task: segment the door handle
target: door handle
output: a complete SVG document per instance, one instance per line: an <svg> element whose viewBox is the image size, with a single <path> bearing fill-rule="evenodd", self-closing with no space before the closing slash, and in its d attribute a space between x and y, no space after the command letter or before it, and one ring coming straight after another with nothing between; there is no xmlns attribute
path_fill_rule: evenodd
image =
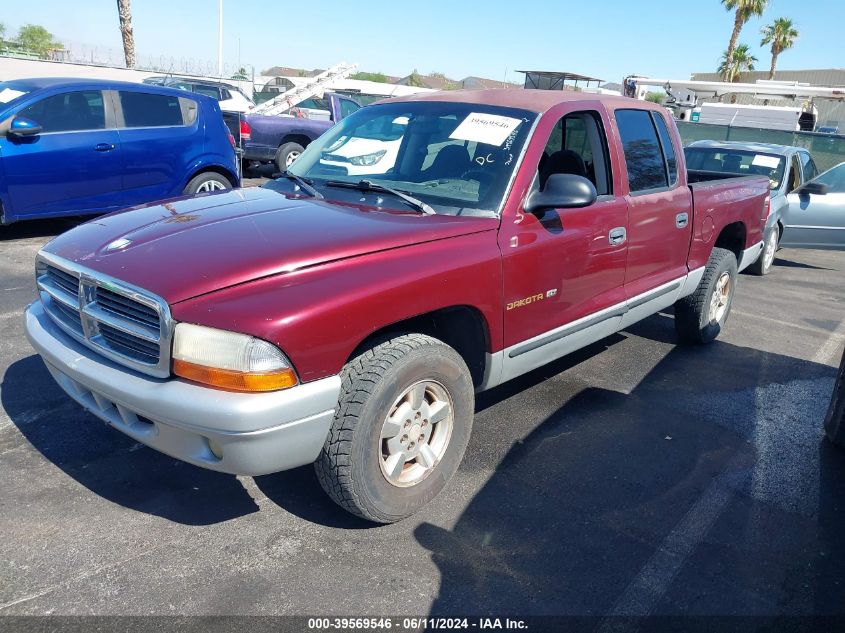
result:
<svg viewBox="0 0 845 633"><path fill-rule="evenodd" d="M99 143L94 147L95 151L100 152L106 152L111 151L115 149L115 145L107 143Z"/></svg>
<svg viewBox="0 0 845 633"><path fill-rule="evenodd" d="M686 227L688 223L689 219L689 214L686 212L682 212L677 214L675 219L676 227L680 229Z"/></svg>
<svg viewBox="0 0 845 633"><path fill-rule="evenodd" d="M609 243L612 245L619 245L625 242L626 238L626 229L623 227L616 227L609 232Z"/></svg>

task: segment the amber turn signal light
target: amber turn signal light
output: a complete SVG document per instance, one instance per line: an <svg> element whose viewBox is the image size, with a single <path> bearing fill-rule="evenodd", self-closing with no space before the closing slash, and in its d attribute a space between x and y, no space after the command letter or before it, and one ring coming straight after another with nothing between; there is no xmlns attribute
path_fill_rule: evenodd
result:
<svg viewBox="0 0 845 633"><path fill-rule="evenodd" d="M295 386L298 382L293 369L285 368L269 372L249 373L209 367L175 359L173 363L173 370L174 374L186 379L221 389L244 392L264 392L280 390Z"/></svg>

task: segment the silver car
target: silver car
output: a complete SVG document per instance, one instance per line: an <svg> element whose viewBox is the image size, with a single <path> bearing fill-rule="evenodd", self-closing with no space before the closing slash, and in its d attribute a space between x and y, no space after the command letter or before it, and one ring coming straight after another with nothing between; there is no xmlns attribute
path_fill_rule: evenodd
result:
<svg viewBox="0 0 845 633"><path fill-rule="evenodd" d="M845 161L814 178L786 196L787 203L783 212L783 234L780 241L781 246L821 249L845 249Z"/></svg>
<svg viewBox="0 0 845 633"><path fill-rule="evenodd" d="M709 174L713 177L725 177L755 175L765 175L770 179L771 199L771 209L764 236L765 246L759 258L748 268L749 272L763 276L770 272L778 246L783 245L782 236L785 229L784 216L789 196L818 174L815 163L807 150L799 147L752 142L702 140L693 142L684 149L688 169Z"/></svg>

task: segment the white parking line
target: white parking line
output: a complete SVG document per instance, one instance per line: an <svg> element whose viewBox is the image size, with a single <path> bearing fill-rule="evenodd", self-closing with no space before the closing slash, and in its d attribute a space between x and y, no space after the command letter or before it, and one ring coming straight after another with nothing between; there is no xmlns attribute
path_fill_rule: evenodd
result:
<svg viewBox="0 0 845 633"><path fill-rule="evenodd" d="M783 326L813 333L827 336L832 333L828 330L821 328L793 322L780 319L763 315L746 312L735 309L731 311L731 315L736 315L751 318L755 320L761 320Z"/></svg>
<svg viewBox="0 0 845 633"><path fill-rule="evenodd" d="M835 331L831 333L826 341L817 351L811 361L822 364L831 364L835 366L839 366L839 359L843 343L845 343L845 319L843 319Z"/></svg>
<svg viewBox="0 0 845 633"><path fill-rule="evenodd" d="M608 618L596 629L602 633L609 633L619 630L631 630L632 623L623 621L627 617L639 617L649 615L667 590L689 556L704 539L712 526L735 495L727 483L727 478L748 459L746 455L737 454L730 461L722 473L714 479L698 500L663 541L607 614Z"/></svg>

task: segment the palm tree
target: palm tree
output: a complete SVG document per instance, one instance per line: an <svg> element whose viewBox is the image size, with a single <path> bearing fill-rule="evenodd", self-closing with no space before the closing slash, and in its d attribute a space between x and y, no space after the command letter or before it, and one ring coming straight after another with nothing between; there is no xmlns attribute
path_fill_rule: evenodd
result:
<svg viewBox="0 0 845 633"><path fill-rule="evenodd" d="M778 57L783 51L792 48L799 34L797 30L790 19L786 18L777 18L771 25L765 26L762 30L763 38L761 42L761 47L771 43L771 65L768 78L770 80L774 78Z"/></svg>
<svg viewBox="0 0 845 633"><path fill-rule="evenodd" d="M733 53L733 60L729 59L729 51L724 51L718 71L728 82L739 82L742 72L749 72L754 70L754 64L758 59L751 54L747 44L738 44Z"/></svg>
<svg viewBox="0 0 845 633"><path fill-rule="evenodd" d="M131 4L130 0L117 0L117 6L119 15L120 25L126 64L127 68L134 68L135 64L135 48L134 37L131 20Z"/></svg>
<svg viewBox="0 0 845 633"><path fill-rule="evenodd" d="M720 0L727 11L735 11L734 26L726 54L727 67L731 67L739 35L742 28L752 16L760 16L764 12L769 0ZM726 76L726 80L730 81Z"/></svg>

